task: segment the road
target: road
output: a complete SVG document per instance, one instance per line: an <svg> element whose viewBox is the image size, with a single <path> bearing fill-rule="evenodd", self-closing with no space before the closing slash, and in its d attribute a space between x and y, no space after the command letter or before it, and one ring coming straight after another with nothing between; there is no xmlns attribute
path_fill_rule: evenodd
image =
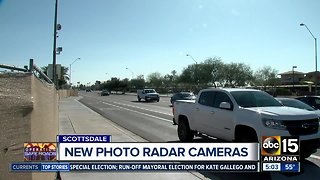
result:
<svg viewBox="0 0 320 180"><path fill-rule="evenodd" d="M79 101L87 106L101 115L134 133L151 142L179 142L176 131L177 127L172 125L172 110L170 105L169 97L161 97L159 102L143 102L145 101L138 102L135 95L117 95L113 94L109 96L101 96L96 92L81 92L80 94L83 98ZM302 178L313 179L316 177L320 177L320 150L309 158L301 163L301 173L297 174L271 173L251 173L250 175L241 173L220 173L200 172L206 177L213 179L258 179L304 179ZM205 138L196 138L194 142L221 142L221 140L203 137Z"/></svg>

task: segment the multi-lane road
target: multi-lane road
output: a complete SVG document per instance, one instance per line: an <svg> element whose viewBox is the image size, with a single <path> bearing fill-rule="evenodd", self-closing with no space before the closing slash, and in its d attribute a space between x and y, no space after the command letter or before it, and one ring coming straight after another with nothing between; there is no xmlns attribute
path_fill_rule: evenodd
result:
<svg viewBox="0 0 320 180"><path fill-rule="evenodd" d="M143 101L139 102L138 101L135 95L119 95L101 96L95 92L90 93L83 93L81 94L84 98L80 100L85 105L121 126L129 130L138 135L151 142L167 142L178 141L176 133L176 126L172 126L172 114L171 110L170 103L167 97L163 98L160 98L160 102L147 102Z"/></svg>
<svg viewBox="0 0 320 180"><path fill-rule="evenodd" d="M81 102L93 110L110 120L134 133L151 142L178 142L177 131L176 132L177 126L172 125L172 110L169 97L161 97L159 102L143 102L145 101L138 102L136 95L118 95L112 94L109 96L102 96L97 92L81 92L80 94L83 98L79 101ZM301 164L302 173L293 175L292 174L270 173L248 176L254 179L258 178L261 179L287 179L294 179L311 178L320 177L320 152L318 151L305 161L304 160ZM206 173L205 176L210 177L218 177L222 179L231 179L234 175L222 173ZM195 141L210 142L219 142L220 140L209 138L196 138ZM241 174L237 173L235 177L242 179L248 179L247 174Z"/></svg>

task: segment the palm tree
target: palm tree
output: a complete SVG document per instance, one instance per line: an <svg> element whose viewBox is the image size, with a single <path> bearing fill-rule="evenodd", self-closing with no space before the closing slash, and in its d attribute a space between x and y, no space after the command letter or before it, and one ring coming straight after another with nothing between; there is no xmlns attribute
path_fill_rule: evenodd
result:
<svg viewBox="0 0 320 180"><path fill-rule="evenodd" d="M69 76L68 72L69 68L64 66L61 66L61 79L63 79L67 81L70 79Z"/></svg>

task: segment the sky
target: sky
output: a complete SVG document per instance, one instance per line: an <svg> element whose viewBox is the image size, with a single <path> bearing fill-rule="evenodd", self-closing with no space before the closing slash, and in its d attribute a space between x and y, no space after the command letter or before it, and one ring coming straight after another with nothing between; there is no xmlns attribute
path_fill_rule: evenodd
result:
<svg viewBox="0 0 320 180"><path fill-rule="evenodd" d="M158 72L163 75L170 74L172 70L176 70L180 75L183 69L195 62L187 54L191 55L199 63L210 57L220 57L224 63L245 63L255 70L269 65L280 73L291 70L293 66L297 66L296 71L305 72L315 71L315 48L314 39L305 27L298 24L305 23L316 38L320 38L320 0L188 0L58 0L58 22L63 28L58 32L57 45L62 47L63 51L57 57L57 63L69 67L72 62L72 81L75 85L77 81L83 84L93 83L97 80L102 81L115 77L122 79L135 77L141 74L145 77L154 72ZM29 58L34 59L36 65L40 67L53 63L53 33L55 0L0 0L0 64L7 64L22 67L29 64ZM81 59L74 62L77 58Z"/></svg>

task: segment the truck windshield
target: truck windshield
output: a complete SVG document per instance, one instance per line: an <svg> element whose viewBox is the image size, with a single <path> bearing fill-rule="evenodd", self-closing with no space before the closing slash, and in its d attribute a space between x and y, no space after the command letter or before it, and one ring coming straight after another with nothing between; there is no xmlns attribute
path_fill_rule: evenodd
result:
<svg viewBox="0 0 320 180"><path fill-rule="evenodd" d="M244 107L259 107L278 106L282 106L277 100L268 94L264 92L260 91L234 91L229 93L231 93L231 94L235 99L239 106Z"/></svg>

